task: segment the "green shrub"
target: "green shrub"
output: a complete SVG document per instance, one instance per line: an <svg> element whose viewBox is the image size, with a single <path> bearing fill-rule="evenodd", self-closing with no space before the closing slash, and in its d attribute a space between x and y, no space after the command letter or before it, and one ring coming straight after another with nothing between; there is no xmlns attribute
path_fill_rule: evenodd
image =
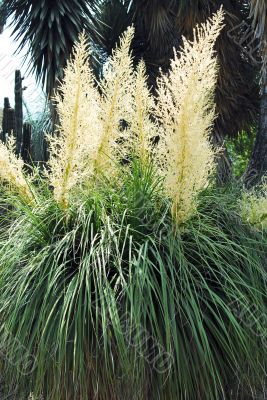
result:
<svg viewBox="0 0 267 400"><path fill-rule="evenodd" d="M238 136L235 138L228 139L226 142L226 146L230 156L232 162L234 177L240 178L244 174L252 154L254 144L256 139L256 135L257 127L252 127L250 132L244 131L240 132Z"/></svg>
<svg viewBox="0 0 267 400"><path fill-rule="evenodd" d="M241 201L241 214L244 221L249 223L254 226L258 229L267 231L267 184L266 182L261 185L252 191L248 192L244 192L243 197Z"/></svg>

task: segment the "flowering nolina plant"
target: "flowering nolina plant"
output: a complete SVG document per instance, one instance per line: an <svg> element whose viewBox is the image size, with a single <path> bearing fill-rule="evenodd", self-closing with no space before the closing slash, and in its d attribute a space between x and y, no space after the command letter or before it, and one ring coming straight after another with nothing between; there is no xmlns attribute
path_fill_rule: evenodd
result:
<svg viewBox="0 0 267 400"><path fill-rule="evenodd" d="M170 71L159 78L157 97L153 96L147 86L145 64L141 63L134 68L130 47L134 32L132 26L127 30L106 66L102 81L96 82L89 65L86 38L82 35L67 66L64 79L55 100L58 109L59 123L57 134L49 137L50 159L44 171L35 171L30 175L25 172L22 161L13 154L12 145L0 147L1 212L0 223L0 317L0 341L8 340L9 358L17 363L3 362L3 371L8 390L16 388L21 399L25 394L52 400L86 399L174 399L189 400L229 398L229 382L234 376L243 386L260 383L266 367L266 349L259 348L259 339L236 314L233 304L245 309L254 304L259 315L253 316L259 332L266 327L257 317L266 314L266 282L264 269L267 249L265 237L242 222L238 214L239 209L232 197L212 187L215 153L209 141L209 133L215 116L213 101L218 66L213 48L223 23L223 12L219 11L209 22L196 28L192 42L184 40L183 52L175 54ZM27 376L23 375L23 351L25 347L32 357Z"/></svg>

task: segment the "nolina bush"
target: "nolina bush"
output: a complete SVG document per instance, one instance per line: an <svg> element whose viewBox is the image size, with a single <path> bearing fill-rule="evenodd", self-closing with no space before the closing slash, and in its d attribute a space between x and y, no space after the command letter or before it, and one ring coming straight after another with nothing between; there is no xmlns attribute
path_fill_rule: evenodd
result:
<svg viewBox="0 0 267 400"><path fill-rule="evenodd" d="M264 266L266 261L267 242L260 233L241 221L236 203L230 196L213 188L214 152L208 138L214 115L213 98L217 67L213 46L222 26L224 16L221 11L205 24L197 28L192 42L184 41L184 51L175 55L170 74L160 76L157 102L146 85L145 65L141 62L135 71L129 49L134 32L130 27L108 63L103 81L96 83L88 65L86 40L83 35L66 70L56 101L60 118L59 134L49 138L51 156L45 173L34 170L31 176L25 176L22 162L13 155L11 147L1 147L0 162L5 168L0 175L2 184L0 204L8 205L2 210L0 242L1 272L0 310L1 320L0 340L8 349L3 367L7 388L16 387L20 398L31 393L51 400L90 399L214 399L229 398L231 380L257 386L265 374L266 361L265 326L261 315L266 315L266 287ZM161 140L156 145L154 138L159 135Z"/></svg>

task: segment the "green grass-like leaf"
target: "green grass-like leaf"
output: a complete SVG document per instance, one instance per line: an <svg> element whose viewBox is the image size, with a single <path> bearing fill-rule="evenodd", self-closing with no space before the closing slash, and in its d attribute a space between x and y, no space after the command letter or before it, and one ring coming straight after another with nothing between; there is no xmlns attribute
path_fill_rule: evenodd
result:
<svg viewBox="0 0 267 400"><path fill-rule="evenodd" d="M14 209L6 212L6 218L1 220L1 285L0 302L2 323L0 337L2 343L8 343L4 371L8 388L18 385L20 396L31 392L37 397L43 394L45 399L143 399L149 397L155 399L218 399L229 396L229 383L233 378L245 384L257 385L264 376L266 365L265 328L262 316L266 314L266 270L267 240L260 233L243 224L235 210L235 193L210 190L202 194L198 214L181 227L174 227L168 202L164 199L161 182L154 173L153 165L145 166L135 161L124 170L119 184L103 181L92 191L79 194L79 207L75 202L67 217L55 202L49 191L39 188L36 208L17 208L14 222Z"/></svg>

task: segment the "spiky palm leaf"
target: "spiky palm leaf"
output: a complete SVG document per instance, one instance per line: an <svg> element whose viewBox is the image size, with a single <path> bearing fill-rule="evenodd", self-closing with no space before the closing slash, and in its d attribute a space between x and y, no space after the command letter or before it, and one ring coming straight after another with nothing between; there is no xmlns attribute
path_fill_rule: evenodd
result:
<svg viewBox="0 0 267 400"><path fill-rule="evenodd" d="M176 22L177 4L174 12L173 8L173 0L151 0L148 2L145 0L103 0L101 6L95 16L95 26L98 28L93 36L93 40L106 56L110 56L112 51L120 36L128 25L132 23L135 25L135 39L133 43L133 52L134 56L137 60L144 58L148 72L150 84L154 87L160 68L168 68L170 59L173 55L173 46L178 47L179 41L179 30L173 28L177 26Z"/></svg>
<svg viewBox="0 0 267 400"><path fill-rule="evenodd" d="M132 15L129 11L130 4L130 0L106 0L98 2L97 0L93 0L94 6L94 12L92 16L92 23L94 28L90 31L91 45L91 50L93 54L92 61L92 66L96 75L100 76L102 72L102 68L107 58L112 55L112 51L118 43L119 38L122 34L132 22Z"/></svg>
<svg viewBox="0 0 267 400"><path fill-rule="evenodd" d="M7 9L4 2L1 0L0 3L0 34L2 33L6 22L7 13Z"/></svg>
<svg viewBox="0 0 267 400"><path fill-rule="evenodd" d="M90 30L90 17L93 9L88 6L88 0L43 0L39 1L29 0L4 0L3 3L7 10L7 16L12 18L11 19L16 40L20 42L18 50L29 44L29 54L31 61L32 69L36 74L38 79L45 85L48 95L51 95L56 85L57 79L62 77L62 71L71 52L74 42L77 40L79 33L85 29Z"/></svg>

